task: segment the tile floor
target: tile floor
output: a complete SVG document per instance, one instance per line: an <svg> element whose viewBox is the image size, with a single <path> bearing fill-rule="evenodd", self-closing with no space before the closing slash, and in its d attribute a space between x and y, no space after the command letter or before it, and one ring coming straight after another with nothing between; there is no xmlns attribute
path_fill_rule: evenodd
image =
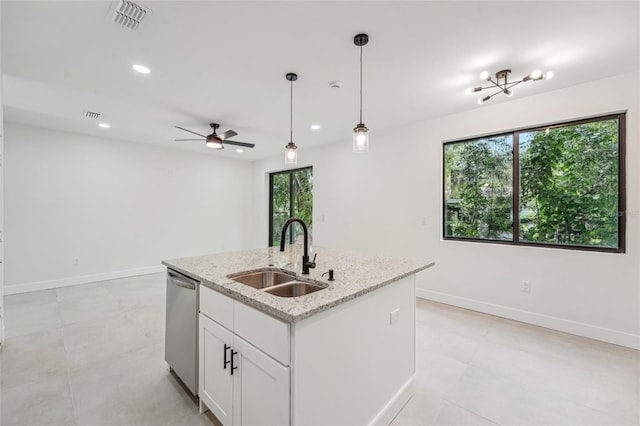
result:
<svg viewBox="0 0 640 426"><path fill-rule="evenodd" d="M197 406L168 371L163 354L165 285L164 273L10 296L5 299L7 339L0 353L0 424L4 426L112 425L151 426L214 425L212 416L199 416ZM640 425L640 352L487 315L422 300L417 301L417 366L414 396L393 422L393 426L412 425Z"/></svg>

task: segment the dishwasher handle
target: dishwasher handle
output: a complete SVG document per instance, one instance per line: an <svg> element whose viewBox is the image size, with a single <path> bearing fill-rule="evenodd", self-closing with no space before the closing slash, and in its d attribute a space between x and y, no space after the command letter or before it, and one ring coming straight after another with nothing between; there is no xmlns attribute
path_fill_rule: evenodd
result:
<svg viewBox="0 0 640 426"><path fill-rule="evenodd" d="M185 288L191 290L195 290L197 282L169 270L167 272L171 282L175 285L179 287Z"/></svg>

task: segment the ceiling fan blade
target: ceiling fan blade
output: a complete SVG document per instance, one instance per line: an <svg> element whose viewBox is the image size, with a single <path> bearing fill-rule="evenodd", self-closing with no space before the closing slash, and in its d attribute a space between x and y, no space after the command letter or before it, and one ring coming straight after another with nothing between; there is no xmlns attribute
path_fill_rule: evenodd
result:
<svg viewBox="0 0 640 426"><path fill-rule="evenodd" d="M223 142L224 144L240 146L250 148L254 148L256 144L250 143L235 141L224 140Z"/></svg>
<svg viewBox="0 0 640 426"><path fill-rule="evenodd" d="M223 140L225 140L232 137L237 135L238 134L234 131L232 130L228 130L224 132L217 136Z"/></svg>
<svg viewBox="0 0 640 426"><path fill-rule="evenodd" d="M202 139L174 139L174 141L205 141Z"/></svg>
<svg viewBox="0 0 640 426"><path fill-rule="evenodd" d="M176 128L190 133L195 134L202 137L206 139L206 136L192 131L178 126L173 126Z"/></svg>

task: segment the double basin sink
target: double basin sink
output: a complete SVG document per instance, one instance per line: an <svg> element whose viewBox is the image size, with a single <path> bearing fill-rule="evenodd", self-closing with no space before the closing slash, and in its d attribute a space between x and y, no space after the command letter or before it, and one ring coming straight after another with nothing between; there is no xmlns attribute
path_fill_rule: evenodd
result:
<svg viewBox="0 0 640 426"><path fill-rule="evenodd" d="M283 297L297 297L309 294L323 289L327 287L325 284L305 281L300 281L295 275L281 271L277 271L270 269L265 269L248 272L242 272L228 275L227 277L235 281L276 296Z"/></svg>

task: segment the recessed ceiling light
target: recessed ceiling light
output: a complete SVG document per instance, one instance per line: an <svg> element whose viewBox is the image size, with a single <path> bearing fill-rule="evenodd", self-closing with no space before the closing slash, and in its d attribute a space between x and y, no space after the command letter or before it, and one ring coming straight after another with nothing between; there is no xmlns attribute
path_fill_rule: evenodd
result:
<svg viewBox="0 0 640 426"><path fill-rule="evenodd" d="M132 67L134 70L142 74L148 74L150 73L150 69L147 67L142 65L136 64L135 63Z"/></svg>
<svg viewBox="0 0 640 426"><path fill-rule="evenodd" d="M105 123L99 123L98 126L102 128L106 128L105 129L112 127L109 124Z"/></svg>
<svg viewBox="0 0 640 426"><path fill-rule="evenodd" d="M237 153L243 153L244 151L242 149L238 148L236 150Z"/></svg>
<svg viewBox="0 0 640 426"><path fill-rule="evenodd" d="M311 126L311 129L314 130L320 130L321 126L317 124L315 124Z"/></svg>

